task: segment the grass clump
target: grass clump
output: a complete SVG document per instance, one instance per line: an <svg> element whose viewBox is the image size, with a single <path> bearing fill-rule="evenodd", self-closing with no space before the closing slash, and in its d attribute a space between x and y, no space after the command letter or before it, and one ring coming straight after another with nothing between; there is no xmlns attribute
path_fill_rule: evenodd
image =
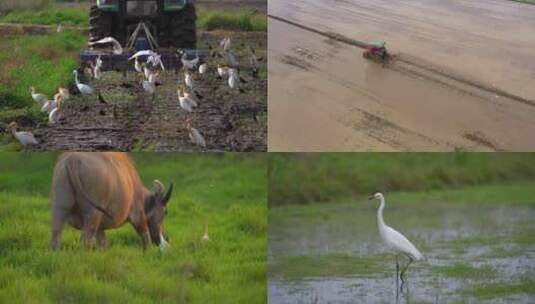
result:
<svg viewBox="0 0 535 304"><path fill-rule="evenodd" d="M40 24L38 25L55 25L60 24L76 26L87 26L89 21L88 11L78 8L72 8L55 5L50 5L43 7L44 6L37 7L41 9L33 9L15 10L9 13L4 16L0 17L0 22L9 23Z"/></svg>
<svg viewBox="0 0 535 304"><path fill-rule="evenodd" d="M198 14L197 26L208 31L217 29L226 30L251 31L267 31L267 19L266 15L255 13L254 11L243 9L244 10L232 11L200 10Z"/></svg>
<svg viewBox="0 0 535 304"><path fill-rule="evenodd" d="M448 266L444 266L434 267L433 270L434 272L450 277L461 279L488 279L496 276L496 271L490 266L475 267L468 264L459 262L453 265Z"/></svg>

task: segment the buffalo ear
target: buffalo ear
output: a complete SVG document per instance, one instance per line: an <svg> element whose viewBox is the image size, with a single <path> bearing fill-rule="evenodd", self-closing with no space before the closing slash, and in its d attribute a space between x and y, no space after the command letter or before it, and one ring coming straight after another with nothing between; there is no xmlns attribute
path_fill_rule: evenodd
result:
<svg viewBox="0 0 535 304"><path fill-rule="evenodd" d="M171 196L173 188L173 183L170 183L170 186L168 190L163 199L162 204L165 206L169 200Z"/></svg>
<svg viewBox="0 0 535 304"><path fill-rule="evenodd" d="M152 209L156 206L156 201L152 195L146 203L144 207L145 211L145 213L151 213L149 212L153 210Z"/></svg>

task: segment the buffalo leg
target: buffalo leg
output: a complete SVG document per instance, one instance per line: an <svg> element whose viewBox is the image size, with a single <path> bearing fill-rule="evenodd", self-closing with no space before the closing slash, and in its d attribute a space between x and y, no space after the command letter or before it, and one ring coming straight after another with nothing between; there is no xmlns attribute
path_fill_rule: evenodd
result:
<svg viewBox="0 0 535 304"><path fill-rule="evenodd" d="M67 211L63 209L58 207L54 207L52 211L53 215L52 216L52 233L51 241L50 245L52 250L56 250L59 249L60 244L60 240L63 228L68 216L68 212Z"/></svg>
<svg viewBox="0 0 535 304"><path fill-rule="evenodd" d="M139 224L133 223L134 227L139 235L140 235L142 239L143 248L145 251L148 247L150 243L150 237L148 228L146 224L147 223Z"/></svg>
<svg viewBox="0 0 535 304"><path fill-rule="evenodd" d="M95 242L95 238L99 227L102 216L101 212L93 211L84 216L84 220L82 234L82 238L81 236L82 241L86 247L94 247Z"/></svg>
<svg viewBox="0 0 535 304"><path fill-rule="evenodd" d="M108 247L107 246L107 241L106 237L105 232L104 230L98 230L96 235L97 245L102 248Z"/></svg>

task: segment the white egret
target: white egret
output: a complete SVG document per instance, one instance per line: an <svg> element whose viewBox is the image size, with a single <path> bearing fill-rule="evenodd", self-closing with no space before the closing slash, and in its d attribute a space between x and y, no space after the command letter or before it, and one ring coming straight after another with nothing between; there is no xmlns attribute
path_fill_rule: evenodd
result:
<svg viewBox="0 0 535 304"><path fill-rule="evenodd" d="M208 68L208 67L207 63L204 63L200 65L199 68L199 73L201 74L205 74L207 72Z"/></svg>
<svg viewBox="0 0 535 304"><path fill-rule="evenodd" d="M135 60L134 67L136 71L136 72L141 73L143 73L143 68L141 62L140 62L138 57L136 57Z"/></svg>
<svg viewBox="0 0 535 304"><path fill-rule="evenodd" d="M231 38L229 37L225 37L227 38L223 38L220 42L220 48L222 48L224 52L226 52L230 49L231 45Z"/></svg>
<svg viewBox="0 0 535 304"><path fill-rule="evenodd" d="M67 88L59 87L58 91L61 96L62 96L63 100L68 100L70 97L70 93L68 89Z"/></svg>
<svg viewBox="0 0 535 304"><path fill-rule="evenodd" d="M184 91L185 90L180 87L177 88L177 93L179 101L179 104L182 109L188 112L193 112L193 108L198 106L198 105L195 100L194 100L184 95Z"/></svg>
<svg viewBox="0 0 535 304"><path fill-rule="evenodd" d="M155 53L151 55L147 58L147 64L151 63L153 68L159 66L161 67L162 71L165 71L165 68L161 59L161 55Z"/></svg>
<svg viewBox="0 0 535 304"><path fill-rule="evenodd" d="M178 50L178 53L181 54L181 61L184 68L190 70L195 70L198 64L199 64L199 59L200 61L198 54L196 54L195 58L191 59L187 59L187 53L186 53L182 50Z"/></svg>
<svg viewBox="0 0 535 304"><path fill-rule="evenodd" d="M79 71L75 70L73 72L75 78L75 82L78 89L83 95L91 95L95 93L94 89L90 86L86 84L80 83L78 76L78 72Z"/></svg>
<svg viewBox="0 0 535 304"><path fill-rule="evenodd" d="M63 97L59 93L56 95L59 95L56 102L56 107L51 110L49 114L49 122L50 124L54 124L58 121L58 117L61 106L61 104L63 101Z"/></svg>
<svg viewBox="0 0 535 304"><path fill-rule="evenodd" d="M135 59L141 56L149 56L157 54L154 51L150 50L142 50L135 53L135 54L128 59L128 61L132 61L130 60Z"/></svg>
<svg viewBox="0 0 535 304"><path fill-rule="evenodd" d="M194 81L192 76L186 69L185 74L185 79L184 81L187 87L193 90L194 85Z"/></svg>
<svg viewBox="0 0 535 304"><path fill-rule="evenodd" d="M100 70L103 66L103 62L101 56L99 55L96 60L96 66L100 68Z"/></svg>
<svg viewBox="0 0 535 304"><path fill-rule="evenodd" d="M207 223L205 223L204 228L204 234L202 238L201 237L201 241L205 242L210 240L208 233L208 227Z"/></svg>
<svg viewBox="0 0 535 304"><path fill-rule="evenodd" d="M217 71L219 77L221 78L225 77L229 75L229 68L220 64L218 64Z"/></svg>
<svg viewBox="0 0 535 304"><path fill-rule="evenodd" d="M47 101L41 108L41 111L50 113L54 108L56 108L60 98L62 98L60 93L58 93L54 95L54 99L52 100Z"/></svg>
<svg viewBox="0 0 535 304"><path fill-rule="evenodd" d="M230 67L229 72L228 84L231 89L240 89L238 90L242 93L244 93L244 91L240 86L240 82L243 81L244 81L239 75L237 70L233 68L231 68Z"/></svg>
<svg viewBox="0 0 535 304"><path fill-rule="evenodd" d="M97 62L95 65L92 65L93 69L93 77L96 79L100 79L102 74L101 72L101 68Z"/></svg>
<svg viewBox="0 0 535 304"><path fill-rule="evenodd" d="M193 143L204 148L206 148L206 142L204 138L198 130L192 127L191 126L189 122L187 124L188 134L189 132L189 137L192 143Z"/></svg>
<svg viewBox="0 0 535 304"><path fill-rule="evenodd" d="M25 147L31 145L39 144L38 143L33 134L31 132L21 131L17 131L18 126L16 122L11 122L7 127L8 130L10 130L14 137Z"/></svg>
<svg viewBox="0 0 535 304"><path fill-rule="evenodd" d="M381 202L377 212L378 229L381 237L385 244L396 252L396 281L398 277L399 267L398 257L397 253L403 253L409 258L409 262L407 264L402 270L400 276L402 283L402 287L404 282L404 276L407 269L412 262L423 259L423 256L417 248L403 235L399 232L385 224L383 217L383 212L385 205L385 199L383 193L376 193L369 199L377 199Z"/></svg>
<svg viewBox="0 0 535 304"><path fill-rule="evenodd" d="M121 45L115 38L111 37L106 37L104 38L94 42L89 43L90 46L92 46L100 44L107 44L111 43L113 48L113 53L117 55L121 55L123 52L123 48Z"/></svg>
<svg viewBox="0 0 535 304"><path fill-rule="evenodd" d="M37 93L36 94L35 87L31 86L30 89L31 95L33 100L37 102L39 105L43 106L48 100L47 96L43 94Z"/></svg>

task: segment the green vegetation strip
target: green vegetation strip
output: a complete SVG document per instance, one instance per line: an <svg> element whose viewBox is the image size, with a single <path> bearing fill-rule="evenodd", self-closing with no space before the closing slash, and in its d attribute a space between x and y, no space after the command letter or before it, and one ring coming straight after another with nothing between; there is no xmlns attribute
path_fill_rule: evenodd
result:
<svg viewBox="0 0 535 304"><path fill-rule="evenodd" d="M198 17L197 25L199 29L210 30L225 30L248 31L267 31L267 16L249 9L231 10L232 11L212 10L199 8L197 11ZM42 24L40 25L55 25L60 24L76 26L88 26L89 20L89 15L88 10L81 8L72 8L56 5L50 5L42 9L22 10L16 10L0 17L0 22L9 23Z"/></svg>
<svg viewBox="0 0 535 304"><path fill-rule="evenodd" d="M216 298L219 303L256 303L266 295L266 187L265 164L262 156L229 154L219 155L134 154L141 177L149 187L153 178L159 178L167 185L171 179L175 181L175 191L170 203L165 224L172 246L163 254L155 247L143 253L140 239L130 225L108 232L109 249L84 250L79 242L80 232L70 228L65 229L61 251L53 252L48 249L50 234L50 211L48 194L53 165L57 154L39 153L24 155L17 153L3 153L0 162L1 177L7 176L13 180L7 183L1 182L0 199L0 302L45 303L212 303ZM204 224L208 223L210 239L207 243L201 242Z"/></svg>
<svg viewBox="0 0 535 304"><path fill-rule="evenodd" d="M531 191L523 190L521 194L494 192L496 199L480 191L461 190L476 185L489 185L489 190L493 191L493 185L526 181L532 181L535 177L535 154L495 153L445 153L441 154L429 153L369 153L349 154L339 153L303 154L298 155L271 153L269 166L270 194L269 204L273 206L292 204L306 204L318 202L335 202L355 196L363 197L377 191L390 192L423 192L418 196L422 199L428 198L429 191L439 199L454 198L465 202L484 199L510 201L509 194L522 195L523 199L529 199ZM412 195L400 193L398 198L403 200L406 195L413 199ZM451 190L460 188L459 192L440 192L440 190Z"/></svg>

